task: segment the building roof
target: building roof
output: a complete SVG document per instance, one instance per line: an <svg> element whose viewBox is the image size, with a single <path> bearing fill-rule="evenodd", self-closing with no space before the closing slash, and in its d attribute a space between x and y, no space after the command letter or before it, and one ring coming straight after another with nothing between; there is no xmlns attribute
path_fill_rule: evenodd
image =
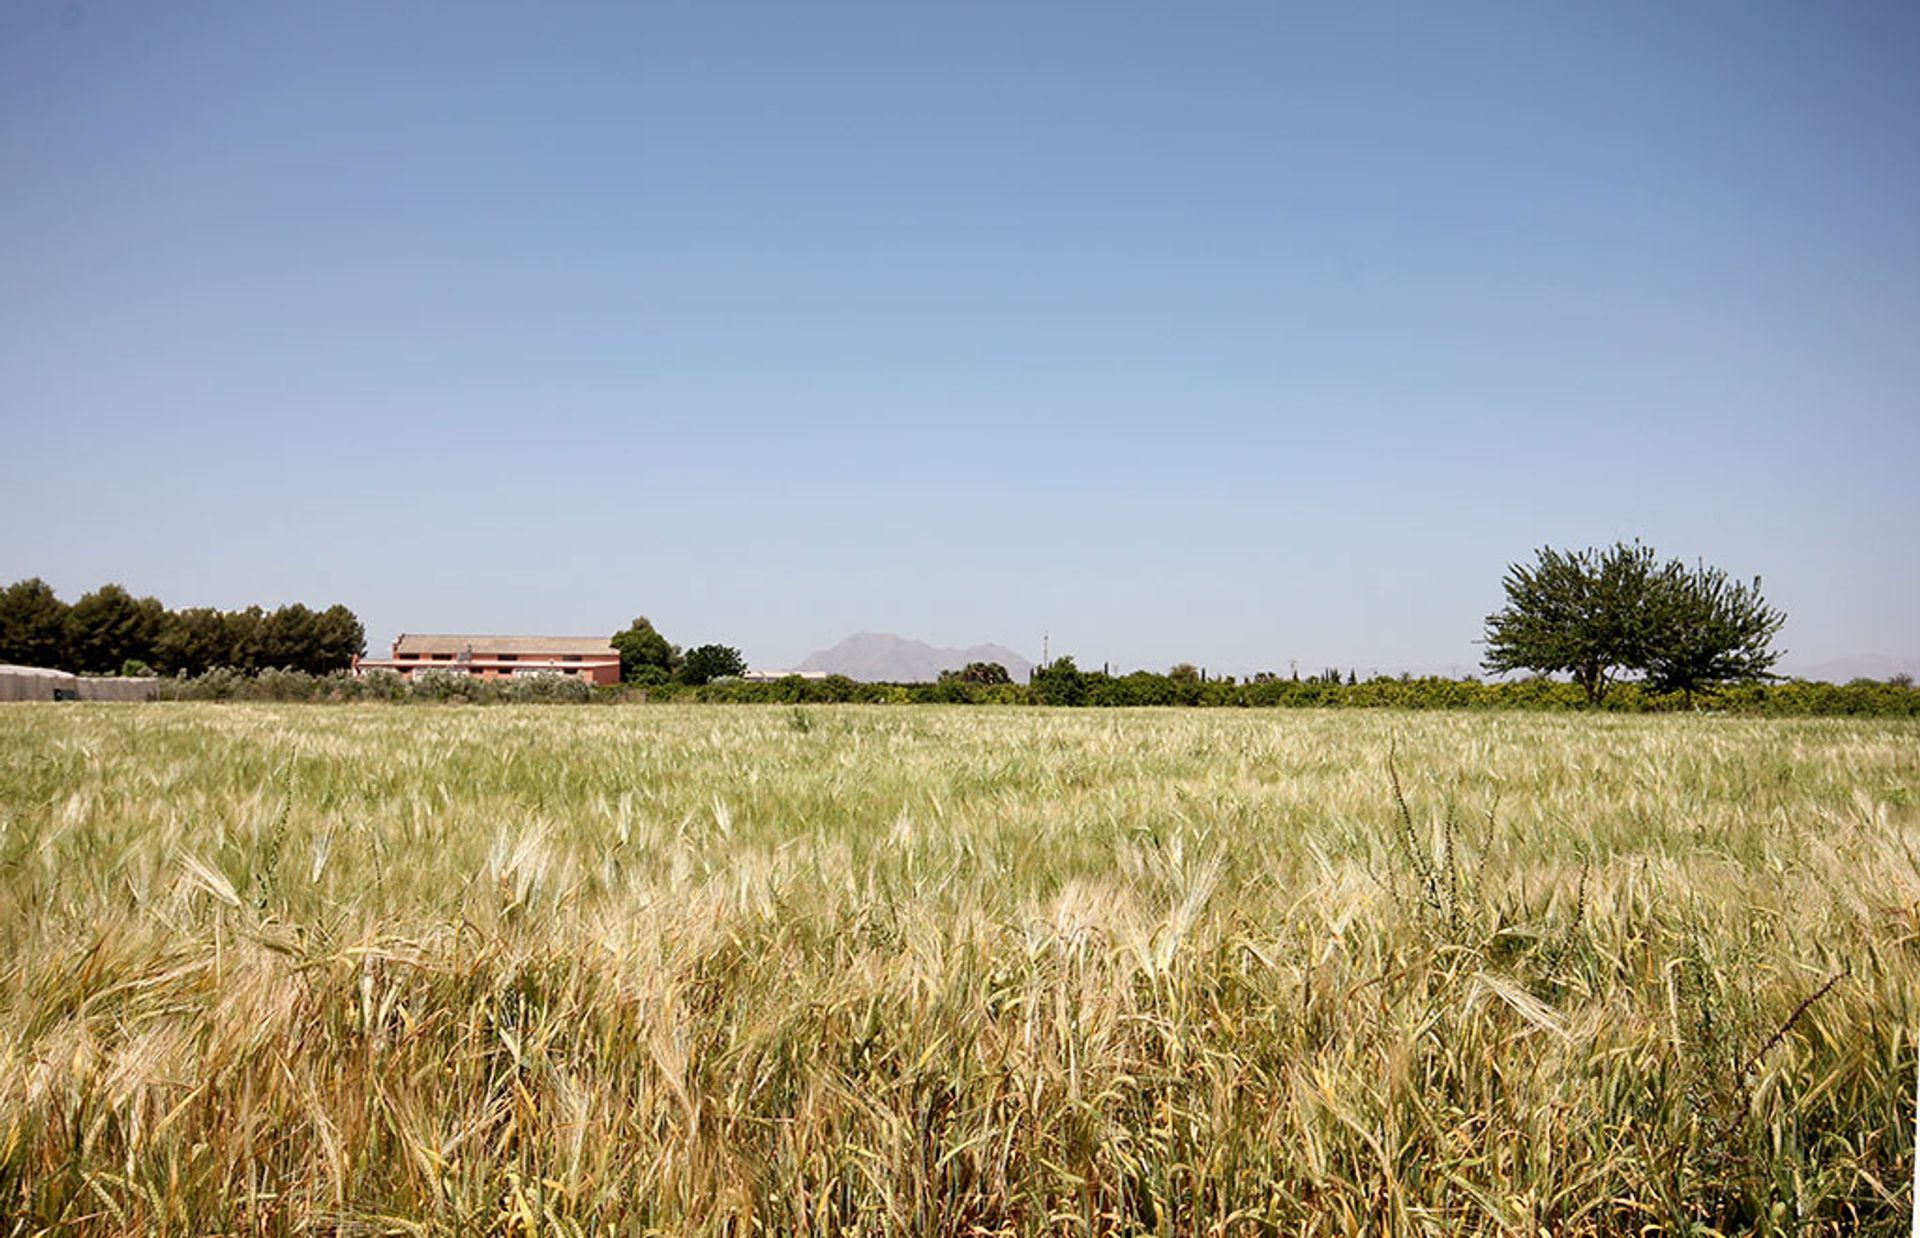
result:
<svg viewBox="0 0 1920 1238"><path fill-rule="evenodd" d="M72 679L77 677L72 673L50 668L35 667L20 665L6 664L0 666L0 673L11 676L52 679Z"/></svg>
<svg viewBox="0 0 1920 1238"><path fill-rule="evenodd" d="M459 654L468 650L476 657L486 657L498 654L530 655L587 655L618 656L607 638L581 637L515 636L464 634L402 634L394 645L394 654Z"/></svg>

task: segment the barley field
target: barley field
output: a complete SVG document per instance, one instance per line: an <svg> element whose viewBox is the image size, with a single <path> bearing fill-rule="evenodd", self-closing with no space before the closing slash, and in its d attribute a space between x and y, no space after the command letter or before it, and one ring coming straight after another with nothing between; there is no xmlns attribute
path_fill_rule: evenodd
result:
<svg viewBox="0 0 1920 1238"><path fill-rule="evenodd" d="M1909 722L1507 714L790 707L447 707L0 705L0 1233L1341 1234L1906 1233L1920 981L1920 726Z"/></svg>

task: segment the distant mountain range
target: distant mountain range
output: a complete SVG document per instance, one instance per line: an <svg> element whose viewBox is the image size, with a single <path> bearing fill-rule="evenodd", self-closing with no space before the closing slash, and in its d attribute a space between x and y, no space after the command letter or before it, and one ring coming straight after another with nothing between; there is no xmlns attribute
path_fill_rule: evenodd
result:
<svg viewBox="0 0 1920 1238"><path fill-rule="evenodd" d="M1015 683L1025 683L1033 663L1003 645L987 644L963 649L937 648L926 643L886 633L856 633L828 649L815 652L802 661L797 669L843 675L864 682L914 683L936 681L943 670L958 670L973 662L996 662L1004 666Z"/></svg>
<svg viewBox="0 0 1920 1238"><path fill-rule="evenodd" d="M1791 661L1776 669L1782 674L1820 681L1843 683L1859 678L1885 681L1895 675L1903 673L1920 677L1920 657L1899 657L1880 654L1862 654L1833 659L1809 665Z"/></svg>

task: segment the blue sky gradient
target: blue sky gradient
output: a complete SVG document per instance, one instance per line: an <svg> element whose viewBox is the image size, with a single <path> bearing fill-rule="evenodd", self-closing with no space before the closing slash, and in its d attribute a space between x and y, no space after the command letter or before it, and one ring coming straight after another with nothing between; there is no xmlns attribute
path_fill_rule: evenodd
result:
<svg viewBox="0 0 1920 1238"><path fill-rule="evenodd" d="M1468 669L1504 564L1538 547L1634 539L1765 580L1796 663L1920 648L1920 8L1907 3L1337 6L1064 4L181 4L25 1L0 8L0 578L42 575L69 597L108 579L176 605L346 601L381 646L400 630L609 631L642 612L682 644L720 640L781 666L860 628L1039 652L1041 632L1084 664Z"/></svg>

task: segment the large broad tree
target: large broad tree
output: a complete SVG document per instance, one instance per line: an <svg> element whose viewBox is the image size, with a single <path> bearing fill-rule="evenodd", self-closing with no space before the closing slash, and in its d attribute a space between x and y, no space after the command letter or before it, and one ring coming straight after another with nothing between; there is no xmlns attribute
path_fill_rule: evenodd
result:
<svg viewBox="0 0 1920 1238"><path fill-rule="evenodd" d="M1612 548L1575 551L1541 548L1532 564L1510 564L1503 581L1508 603L1485 620L1485 668L1494 674L1517 670L1568 674L1583 688L1590 704L1598 705L1621 673L1646 666L1656 628L1654 620L1656 584L1663 572L1651 547L1617 542Z"/></svg>
<svg viewBox="0 0 1920 1238"><path fill-rule="evenodd" d="M1771 647L1785 620L1784 613L1767 605L1757 576L1748 584L1732 579L1721 569L1700 564L1689 570L1675 561L1662 573L1653 614L1654 634L1642 669L1648 686L1660 692L1682 692L1690 706L1696 692L1707 691L1723 683L1772 678L1772 669L1784 652Z"/></svg>
<svg viewBox="0 0 1920 1238"><path fill-rule="evenodd" d="M989 661L975 661L969 663L959 671L954 673L961 682L990 686L1005 685L1012 684L1011 676L1003 664Z"/></svg>
<svg viewBox="0 0 1920 1238"><path fill-rule="evenodd" d="M699 685L724 677L737 677L745 674L747 667L741 652L736 648L715 644L707 644L688 650L676 674L682 683Z"/></svg>
<svg viewBox="0 0 1920 1238"><path fill-rule="evenodd" d="M135 598L118 584L108 584L80 598L68 612L66 629L69 669L84 673L117 674L130 662L150 664L156 659L155 648L166 622L166 611L159 601L151 597Z"/></svg>
<svg viewBox="0 0 1920 1238"><path fill-rule="evenodd" d="M621 677L624 682L665 682L679 663L680 651L660 634L645 616L634 619L628 628L613 635L610 642L621 656Z"/></svg>
<svg viewBox="0 0 1920 1238"><path fill-rule="evenodd" d="M1061 656L1043 667L1035 668L1030 677L1030 685L1034 696L1040 703L1048 705L1073 706L1085 705L1088 689L1085 674L1079 670L1071 656Z"/></svg>
<svg viewBox="0 0 1920 1238"><path fill-rule="evenodd" d="M355 613L343 604L334 604L318 614L314 624L315 646L311 653L311 663L315 673L322 674L348 669L354 658L363 656L366 650L365 629Z"/></svg>
<svg viewBox="0 0 1920 1238"><path fill-rule="evenodd" d="M252 673L270 664L263 660L265 649L263 642L267 614L259 605L254 605L241 609L223 612L227 652L222 664L247 673Z"/></svg>
<svg viewBox="0 0 1920 1238"><path fill-rule="evenodd" d="M216 609L200 607L171 612L156 645L156 667L164 673L196 675L230 664L232 644L224 615Z"/></svg>
<svg viewBox="0 0 1920 1238"><path fill-rule="evenodd" d="M1779 656L1770 646L1785 617L1764 603L1757 578L1749 587L1730 580L1722 570L1703 565L1691 570L1678 561L1659 562L1652 548L1637 543L1580 551L1541 548L1532 564L1511 564L1503 581L1508 604L1485 620L1485 667L1495 673L1517 670L1569 674L1584 690L1590 705L1601 704L1609 687L1624 673L1639 673L1653 690L1692 693L1722 682L1765 677Z"/></svg>
<svg viewBox="0 0 1920 1238"><path fill-rule="evenodd" d="M260 667L312 672L311 658L318 636L317 627L318 615L303 603L293 603L276 608L265 616L258 631Z"/></svg>
<svg viewBox="0 0 1920 1238"><path fill-rule="evenodd" d="M16 582L0 590L0 663L59 668L66 664L65 647L68 607L47 583L37 577Z"/></svg>

